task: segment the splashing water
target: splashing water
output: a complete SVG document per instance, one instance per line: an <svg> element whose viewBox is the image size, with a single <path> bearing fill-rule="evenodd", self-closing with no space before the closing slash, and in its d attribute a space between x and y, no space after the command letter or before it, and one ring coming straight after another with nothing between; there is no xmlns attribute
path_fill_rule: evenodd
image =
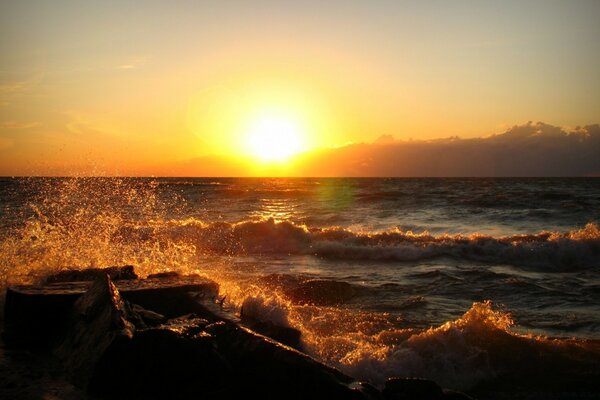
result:
<svg viewBox="0 0 600 400"><path fill-rule="evenodd" d="M584 338L600 331L598 321L600 286L600 232L596 223L565 231L544 230L534 233L517 232L500 235L485 233L430 233L424 229L417 232L383 224L381 229L369 229L365 223L327 224L322 222L346 218L346 208L355 207L356 218L373 217L377 207L385 209L380 221L390 221L390 211L398 207L384 193L374 209L360 210L360 190L345 181L343 201L330 194L336 191L320 187L311 198L310 186L269 192L262 181L249 183L177 181L142 179L72 178L66 179L31 179L0 182L0 198L3 204L0 226L0 278L2 285L32 281L61 269L133 264L140 275L166 271L203 274L219 283L228 307L238 313L243 305L256 317L301 330L304 347L311 355L354 376L380 385L390 376L417 376L431 378L446 386L467 389L497 378L522 362L505 354L532 348L538 353L551 354L557 364L571 365L571 354L586 360L598 360L597 343ZM545 335L584 336L577 340L553 340L522 333L524 327ZM514 315L495 309L488 298L507 305ZM266 201L257 200L249 187L259 187ZM431 209L426 216L439 215L438 209ZM310 224L320 214L320 224ZM302 216L302 208L307 209L310 216ZM331 203L319 211L320 203ZM522 326L513 327L513 318Z"/></svg>
<svg viewBox="0 0 600 400"><path fill-rule="evenodd" d="M161 203L154 190L155 184L143 185L138 182L124 179L83 178L34 180L26 184L36 186L34 196L26 199L27 210L23 212L24 221L19 227L2 232L0 246L0 276L2 283L30 282L48 273L64 269L133 264L142 275L158 271L176 270L187 271L193 265L196 252L193 244L173 241L161 235L160 231L167 216L168 204ZM128 234L144 228L147 234L133 236ZM174 196L169 204L178 201Z"/></svg>

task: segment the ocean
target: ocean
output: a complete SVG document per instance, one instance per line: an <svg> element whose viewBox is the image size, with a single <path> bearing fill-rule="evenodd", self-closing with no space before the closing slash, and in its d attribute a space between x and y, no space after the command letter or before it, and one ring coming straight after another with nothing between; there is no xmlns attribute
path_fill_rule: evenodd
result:
<svg viewBox="0 0 600 400"><path fill-rule="evenodd" d="M304 350L317 359L360 379L380 385L391 376L417 376L433 379L444 386L468 391L488 384L509 371L530 376L527 368L552 368L553 362L580 376L600 364L600 178L357 179L211 178L0 178L0 284L34 282L47 273L64 269L133 264L141 276L155 272L172 271L205 275L219 283L225 309L301 330Z"/></svg>

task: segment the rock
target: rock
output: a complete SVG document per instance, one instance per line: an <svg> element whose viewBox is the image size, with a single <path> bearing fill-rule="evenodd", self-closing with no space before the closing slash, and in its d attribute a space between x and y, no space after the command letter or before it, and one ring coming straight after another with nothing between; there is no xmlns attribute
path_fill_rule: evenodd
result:
<svg viewBox="0 0 600 400"><path fill-rule="evenodd" d="M466 395L466 394L461 392L448 389L443 389L443 394L442 399L445 400L475 400L470 396Z"/></svg>
<svg viewBox="0 0 600 400"><path fill-rule="evenodd" d="M134 280L139 278L135 272L134 266L128 265L124 266L119 266L104 268L92 268L80 270L71 270L63 271L50 275L45 279L45 283L76 282L92 281L101 276L108 274L112 281L123 280Z"/></svg>
<svg viewBox="0 0 600 400"><path fill-rule="evenodd" d="M359 294L357 288L346 282L330 280L309 280L299 284L298 286L288 292L288 295L293 302L302 304L329 305L342 303L347 301Z"/></svg>
<svg viewBox="0 0 600 400"><path fill-rule="evenodd" d="M349 385L350 388L359 393L363 397L359 397L364 399L373 400L383 400L383 396L381 392L376 388L372 385L366 382L354 382Z"/></svg>
<svg viewBox="0 0 600 400"><path fill-rule="evenodd" d="M255 333L243 327L229 323L225 321L208 325L205 331L215 337L216 344L219 351L232 367L235 372L235 387L231 397L304 399L309 398L345 399L365 399L370 398L361 391L352 378L333 368L328 367L318 362L306 355Z"/></svg>
<svg viewBox="0 0 600 400"><path fill-rule="evenodd" d="M52 291L40 289L32 290L24 286L7 288L6 293L2 338L10 345L27 347L35 349L46 349L62 335L66 317L73 304L88 286L86 285L81 286L76 290L61 290L59 295L52 295Z"/></svg>
<svg viewBox="0 0 600 400"><path fill-rule="evenodd" d="M181 399L216 397L227 388L228 380L232 373L230 366L216 351L213 337L206 335L189 336L168 327L161 327L136 332L132 338L122 338L111 343L97 363L89 383L90 392L108 398Z"/></svg>
<svg viewBox="0 0 600 400"><path fill-rule="evenodd" d="M76 300L67 321L65 337L61 344L56 347L55 354L64 361L67 367L73 374L74 381L78 384L84 385L89 379L92 374L95 365L102 356L105 350L117 339L130 339L133 335L135 327L128 319L132 317L133 313L123 301L117 289L111 281L108 275L96 279L87 292Z"/></svg>
<svg viewBox="0 0 600 400"><path fill-rule="evenodd" d="M190 285L186 285L180 280L164 282L160 280L156 281L146 280L149 285L145 285L135 288L131 288L123 290L123 297L128 301L158 313L168 318L173 318L193 312L199 314L203 314L207 313L207 309L198 300L204 298L212 302L218 293L218 285L214 282L205 280L197 281L190 281ZM173 283L171 286L167 283Z"/></svg>
<svg viewBox="0 0 600 400"><path fill-rule="evenodd" d="M3 337L8 344L40 349L47 349L61 337L67 316L73 304L89 287L92 282L80 281L78 282L62 282L40 285L18 285L7 288L5 306ZM171 279L119 280L114 282L123 298L130 302L169 318L175 317L192 312L206 312L206 307L195 301L199 298L214 299L218 292L218 286L215 282L196 276L180 276Z"/></svg>
<svg viewBox="0 0 600 400"><path fill-rule="evenodd" d="M135 304L131 304L132 309L141 319L146 326L156 326L165 323L168 319L163 315L150 310L148 310L139 305Z"/></svg>
<svg viewBox="0 0 600 400"><path fill-rule="evenodd" d="M124 280L112 282L107 274L91 282L66 282L35 286L10 287L11 304L7 313L12 321L11 335L17 336L33 324L23 324L15 328L15 321L41 320L39 307L49 309L57 319L46 319L48 326L40 325L36 336L41 337L53 327L63 326L55 332L63 332L62 338L53 353L62 360L76 384L103 398L261 398L305 399L310 398L349 399L381 399L380 393L372 386L359 382L335 369L324 365L304 354L239 325L238 321L215 303L219 287L213 282L197 277L174 276L141 280ZM24 309L28 315L18 317Z"/></svg>
<svg viewBox="0 0 600 400"><path fill-rule="evenodd" d="M383 391L383 395L386 400L435 400L443 398L443 390L434 382L429 380L417 378L390 378L386 383Z"/></svg>
<svg viewBox="0 0 600 400"><path fill-rule="evenodd" d="M266 316L261 312L264 306L254 298L250 297L243 302L240 313L241 323L245 326L252 330L298 350L302 350L301 341L301 331L283 324L287 323L287 319L278 314L274 318L281 323L276 323L266 319L270 316Z"/></svg>
<svg viewBox="0 0 600 400"><path fill-rule="evenodd" d="M254 331L277 341L298 350L302 350L301 337L301 332L295 328L279 326L267 321L249 321L246 319L242 318L242 322L245 326Z"/></svg>
<svg viewBox="0 0 600 400"><path fill-rule="evenodd" d="M151 274L147 276L147 279L176 279L182 276L178 273L173 271L167 271L169 272L164 272Z"/></svg>

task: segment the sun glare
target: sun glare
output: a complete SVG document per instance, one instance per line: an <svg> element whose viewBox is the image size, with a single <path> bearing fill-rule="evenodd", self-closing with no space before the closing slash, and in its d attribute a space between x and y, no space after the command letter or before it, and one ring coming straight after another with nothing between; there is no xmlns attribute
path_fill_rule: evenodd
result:
<svg viewBox="0 0 600 400"><path fill-rule="evenodd" d="M251 124L247 134L247 147L250 153L255 157L263 161L274 161L281 162L298 153L303 150L302 133L297 121L281 116L269 116L259 118Z"/></svg>

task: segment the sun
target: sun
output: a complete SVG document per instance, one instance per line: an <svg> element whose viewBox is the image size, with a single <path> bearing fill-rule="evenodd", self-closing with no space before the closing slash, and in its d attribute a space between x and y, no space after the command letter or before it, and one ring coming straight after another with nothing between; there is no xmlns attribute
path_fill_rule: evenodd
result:
<svg viewBox="0 0 600 400"><path fill-rule="evenodd" d="M272 115L270 116L262 116L253 121L250 125L246 135L246 146L249 153L260 160L267 162L281 162L286 160L303 150L303 140L302 130L298 122L288 117L279 115Z"/></svg>

